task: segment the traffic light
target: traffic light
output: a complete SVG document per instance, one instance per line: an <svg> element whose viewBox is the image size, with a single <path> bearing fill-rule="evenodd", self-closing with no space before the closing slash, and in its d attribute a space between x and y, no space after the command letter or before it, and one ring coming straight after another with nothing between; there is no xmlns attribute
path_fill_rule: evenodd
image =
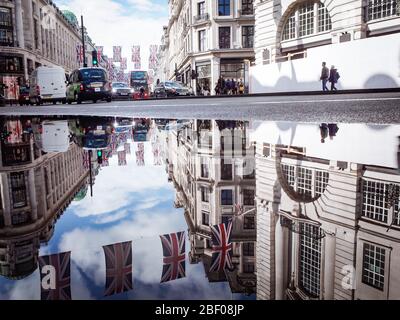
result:
<svg viewBox="0 0 400 320"><path fill-rule="evenodd" d="M97 52L98 51L94 50L92 52L92 62L93 66L98 66L98 57Z"/></svg>
<svg viewBox="0 0 400 320"><path fill-rule="evenodd" d="M102 150L98 150L97 153L97 160L98 164L102 164L103 162L103 154Z"/></svg>

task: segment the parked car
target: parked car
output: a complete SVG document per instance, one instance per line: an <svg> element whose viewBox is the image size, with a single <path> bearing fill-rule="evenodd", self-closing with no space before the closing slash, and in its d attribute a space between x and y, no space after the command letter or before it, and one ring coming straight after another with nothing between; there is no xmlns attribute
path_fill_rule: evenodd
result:
<svg viewBox="0 0 400 320"><path fill-rule="evenodd" d="M181 83L180 82L172 81L165 81L167 82L162 82L158 85L155 88L154 92L154 96L157 98L161 97L161 98L177 96L188 96L193 95L193 90L192 90Z"/></svg>
<svg viewBox="0 0 400 320"><path fill-rule="evenodd" d="M54 105L58 102L66 103L66 77L65 70L61 67L39 67L33 71L30 78L30 83L29 98L31 103L34 104L40 105L46 102L53 102Z"/></svg>
<svg viewBox="0 0 400 320"><path fill-rule="evenodd" d="M21 86L19 90L19 104L20 106L27 105L31 105L29 94L30 94L30 88L26 86Z"/></svg>
<svg viewBox="0 0 400 320"><path fill-rule="evenodd" d="M131 98L133 93L134 93L134 90L128 86L128 84L121 82L113 82L112 85L112 98L124 98L129 99Z"/></svg>
<svg viewBox="0 0 400 320"><path fill-rule="evenodd" d="M112 93L111 84L108 80L108 76L106 71L102 68L81 68L72 72L69 78L67 89L67 101L69 105L73 102L77 102L77 104L81 104L84 101L92 101L95 103L99 100L104 100L108 102L112 102Z"/></svg>

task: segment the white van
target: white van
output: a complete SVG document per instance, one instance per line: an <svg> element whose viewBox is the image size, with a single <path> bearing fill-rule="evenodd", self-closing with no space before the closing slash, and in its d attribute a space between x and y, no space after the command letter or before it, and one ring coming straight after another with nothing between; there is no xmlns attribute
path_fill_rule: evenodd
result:
<svg viewBox="0 0 400 320"><path fill-rule="evenodd" d="M39 124L32 125L36 146L46 153L54 153L67 152L69 148L70 144L70 133L68 123L68 121L64 120L58 120L54 121L50 120L46 120Z"/></svg>
<svg viewBox="0 0 400 320"><path fill-rule="evenodd" d="M66 103L66 77L65 70L61 67L39 67L33 71L30 80L30 93L29 91L30 102L40 105L44 102L53 102L54 105L58 102Z"/></svg>

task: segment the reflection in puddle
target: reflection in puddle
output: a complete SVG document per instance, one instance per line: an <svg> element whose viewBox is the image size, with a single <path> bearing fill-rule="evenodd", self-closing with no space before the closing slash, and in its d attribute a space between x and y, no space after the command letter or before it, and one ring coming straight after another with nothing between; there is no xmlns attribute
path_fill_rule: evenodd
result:
<svg viewBox="0 0 400 320"><path fill-rule="evenodd" d="M72 299L104 299L104 291L114 279L117 287L133 274L133 283L124 283L112 298L126 299L400 299L400 277L396 267L400 258L400 237L398 153L399 125L379 126L360 124L316 124L255 121L179 120L77 117L15 117L1 119L1 140L0 279L2 299L40 299L43 276L38 269L39 257L71 251L69 273L64 273ZM114 246L106 267L103 246L132 242L131 251ZM108 281L110 270L125 270L133 259L133 267ZM232 233L224 229L213 233L213 226L231 223ZM185 246L188 263L184 264ZM164 235L162 247L159 235Z"/></svg>

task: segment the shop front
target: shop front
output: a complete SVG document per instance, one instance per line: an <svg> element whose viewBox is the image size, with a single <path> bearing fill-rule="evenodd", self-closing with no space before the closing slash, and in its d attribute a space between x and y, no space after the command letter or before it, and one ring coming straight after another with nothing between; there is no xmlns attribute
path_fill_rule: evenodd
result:
<svg viewBox="0 0 400 320"><path fill-rule="evenodd" d="M4 54L0 54L0 94L4 96L7 100L14 100L18 99L19 95L19 84L24 83L24 72L23 55Z"/></svg>
<svg viewBox="0 0 400 320"><path fill-rule="evenodd" d="M199 95L207 95L211 93L212 87L211 66L211 62L209 61L205 61L207 62L197 62L196 65L196 72L197 76L196 87L196 94Z"/></svg>
<svg viewBox="0 0 400 320"><path fill-rule="evenodd" d="M229 81L232 82L232 79L236 84L243 83L245 88L245 93L249 92L248 91L248 68L246 60L242 59L221 59L220 66L220 76L224 79L225 83Z"/></svg>

